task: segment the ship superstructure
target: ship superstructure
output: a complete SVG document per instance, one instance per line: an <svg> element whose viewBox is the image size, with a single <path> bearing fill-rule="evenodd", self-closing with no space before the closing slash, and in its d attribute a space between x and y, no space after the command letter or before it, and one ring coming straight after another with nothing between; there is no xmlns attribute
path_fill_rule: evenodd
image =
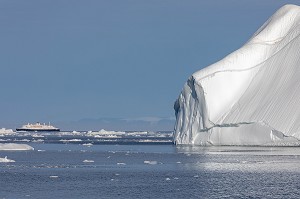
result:
<svg viewBox="0 0 300 199"><path fill-rule="evenodd" d="M36 132L41 131L60 131L60 129L53 126L49 124L44 124L46 123L40 124L42 123L38 122L34 124L27 123L29 124L27 124L22 126L21 128L17 128L16 131L38 131Z"/></svg>

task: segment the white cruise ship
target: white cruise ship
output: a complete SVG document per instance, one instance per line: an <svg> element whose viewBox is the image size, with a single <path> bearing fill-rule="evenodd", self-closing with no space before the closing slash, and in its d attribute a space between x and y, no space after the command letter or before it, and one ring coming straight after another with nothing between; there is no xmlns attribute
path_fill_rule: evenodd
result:
<svg viewBox="0 0 300 199"><path fill-rule="evenodd" d="M50 126L50 122L48 125L44 123L42 124L39 122L35 123L37 124L33 124L27 123L29 124L24 125L20 128L17 128L16 131L37 131L35 132L42 131L60 131L60 129L55 127L51 125Z"/></svg>

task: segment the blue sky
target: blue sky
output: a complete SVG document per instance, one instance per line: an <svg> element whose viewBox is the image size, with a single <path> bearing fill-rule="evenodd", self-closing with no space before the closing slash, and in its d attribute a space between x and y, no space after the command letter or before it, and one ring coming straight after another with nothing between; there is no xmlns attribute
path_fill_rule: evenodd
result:
<svg viewBox="0 0 300 199"><path fill-rule="evenodd" d="M67 123L85 120L95 120L103 118L117 118L128 121L148 121L155 122L161 118L167 119L174 117L173 104L180 92L187 78L194 72L206 66L219 60L245 43L258 28L281 6L288 3L300 5L300 1L260 0L216 0L210 1L188 0L105 0L51 0L47 1L33 0L24 1L20 0L0 0L0 67L1 71L0 86L1 91L0 106L0 127L14 128L23 123L39 121L46 122L50 121L59 123L63 126ZM102 128L100 124L94 124L94 128Z"/></svg>

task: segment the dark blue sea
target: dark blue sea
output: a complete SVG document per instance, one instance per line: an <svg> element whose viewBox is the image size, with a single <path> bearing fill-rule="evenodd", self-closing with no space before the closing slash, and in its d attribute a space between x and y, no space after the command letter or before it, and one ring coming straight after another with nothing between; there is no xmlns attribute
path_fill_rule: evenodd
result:
<svg viewBox="0 0 300 199"><path fill-rule="evenodd" d="M0 151L0 157L7 157L16 161L11 163L0 163L0 198L12 199L25 198L68 198L72 199L81 198L300 198L300 147L199 147L177 146L170 144L135 144L117 143L86 145L74 143L51 143L27 142L36 150L30 151Z"/></svg>

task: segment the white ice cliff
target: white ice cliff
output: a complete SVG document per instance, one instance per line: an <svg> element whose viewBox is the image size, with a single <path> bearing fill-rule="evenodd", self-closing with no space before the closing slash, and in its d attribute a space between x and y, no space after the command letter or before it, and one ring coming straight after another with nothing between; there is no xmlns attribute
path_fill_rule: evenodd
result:
<svg viewBox="0 0 300 199"><path fill-rule="evenodd" d="M174 139L177 144L212 145L300 145L300 36L300 7L293 5L285 5L276 12L252 37L246 44L220 61L194 73L188 80L174 106L176 115L176 121Z"/></svg>

